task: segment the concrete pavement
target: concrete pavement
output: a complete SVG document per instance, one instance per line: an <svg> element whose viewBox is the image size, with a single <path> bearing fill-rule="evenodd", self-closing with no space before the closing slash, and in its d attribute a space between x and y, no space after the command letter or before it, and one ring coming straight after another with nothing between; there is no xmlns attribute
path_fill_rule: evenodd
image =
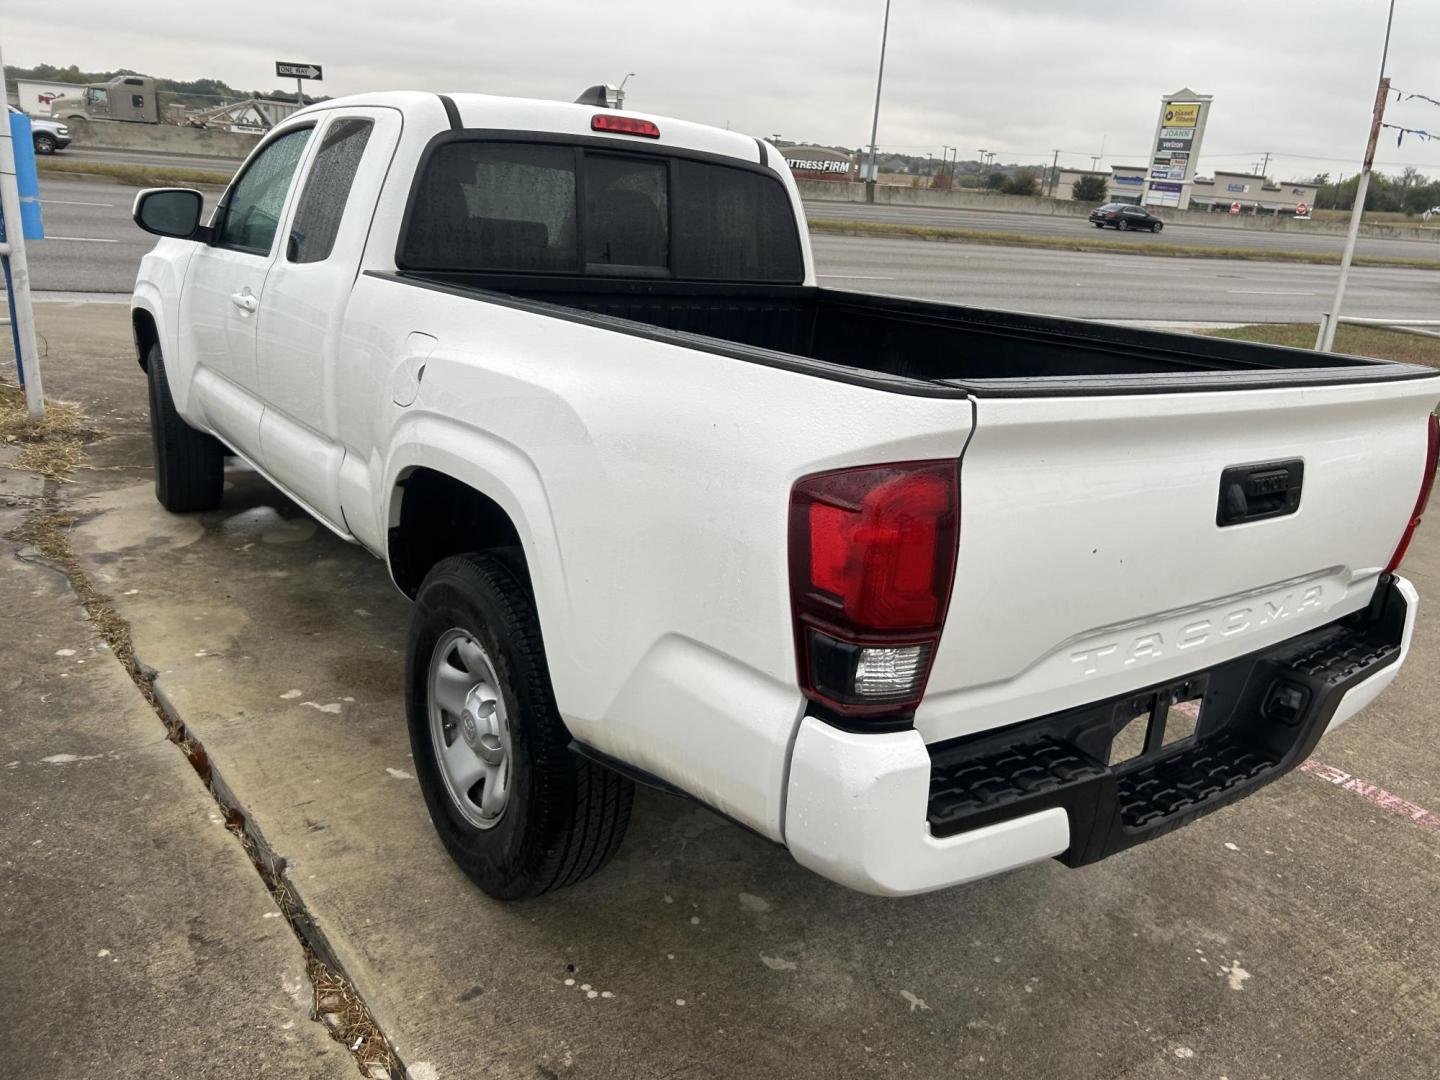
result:
<svg viewBox="0 0 1440 1080"><path fill-rule="evenodd" d="M0 539L0 606L7 630L0 638L0 1016L0 1073L35 1080L98 1077L189 1080L196 1078L302 1077L331 1080L355 1075L351 1058L310 1016L310 987L301 948L190 763L166 737L162 723L93 630L64 574L12 541ZM43 500L39 479L0 469L0 537L17 527ZM14 448L0 451L0 464L11 464Z"/></svg>
<svg viewBox="0 0 1440 1080"><path fill-rule="evenodd" d="M50 392L80 400L109 433L65 498L82 519L72 536L82 564L130 620L138 653L276 851L288 860L290 881L417 1077L955 1077L1361 1077L1431 1080L1440 1052L1440 924L1431 914L1440 872L1440 832L1313 775L1294 773L1240 804L1165 838L1079 872L1049 862L997 880L902 902L858 896L813 877L778 849L690 805L642 792L629 838L614 864L583 886L521 905L498 905L477 892L449 862L432 833L413 778L399 689L408 609L377 561L328 535L251 472L232 471L224 507L212 514L174 518L154 505L146 470L144 383L129 353L124 311L116 307L42 305ZM1440 754L1433 737L1440 684L1440 623L1430 606L1422 609L1412 660L1386 697L1319 748L1319 759L1417 806L1440 810ZM1425 596L1440 596L1440 528L1422 529L1407 566Z"/></svg>

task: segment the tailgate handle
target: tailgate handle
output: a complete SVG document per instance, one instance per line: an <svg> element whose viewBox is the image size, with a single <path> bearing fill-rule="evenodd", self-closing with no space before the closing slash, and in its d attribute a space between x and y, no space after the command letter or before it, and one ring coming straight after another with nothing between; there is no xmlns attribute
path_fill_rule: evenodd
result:
<svg viewBox="0 0 1440 1080"><path fill-rule="evenodd" d="M1300 505L1304 466L1300 458L1281 461L1231 466L1224 469L1220 479L1216 524L1221 527L1294 514Z"/></svg>

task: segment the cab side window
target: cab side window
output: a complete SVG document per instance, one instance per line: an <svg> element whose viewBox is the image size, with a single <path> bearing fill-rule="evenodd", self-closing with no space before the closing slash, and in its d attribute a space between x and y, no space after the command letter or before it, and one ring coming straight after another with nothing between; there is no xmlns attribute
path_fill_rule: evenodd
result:
<svg viewBox="0 0 1440 1080"><path fill-rule="evenodd" d="M307 127L290 131L269 143L250 164L231 189L216 244L220 246L259 255L269 254L289 189L305 146L313 129Z"/></svg>
<svg viewBox="0 0 1440 1080"><path fill-rule="evenodd" d="M293 263L310 263L324 261L332 251L349 194L374 124L368 119L340 118L331 123L324 136L311 166L292 222L286 257Z"/></svg>

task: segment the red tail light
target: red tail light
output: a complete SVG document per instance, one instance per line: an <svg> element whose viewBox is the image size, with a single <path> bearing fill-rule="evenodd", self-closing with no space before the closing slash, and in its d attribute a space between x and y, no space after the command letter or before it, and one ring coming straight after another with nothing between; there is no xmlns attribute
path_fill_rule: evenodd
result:
<svg viewBox="0 0 1440 1080"><path fill-rule="evenodd" d="M657 125L650 121L628 116L611 114L594 114L591 123L592 130L632 135L650 138L660 138L660 131Z"/></svg>
<svg viewBox="0 0 1440 1080"><path fill-rule="evenodd" d="M1386 574L1392 573L1398 568L1405 556L1414 534L1427 507L1434 483L1437 466L1437 459L1440 455L1440 419L1432 414L1429 418L1427 450L1420 488L1415 507L1394 553L1385 570Z"/></svg>
<svg viewBox="0 0 1440 1080"><path fill-rule="evenodd" d="M954 461L928 461L848 469L808 476L797 482L792 492L789 537L791 588L800 684L806 695L848 716L910 711L921 701L954 581L958 534L958 476Z"/></svg>

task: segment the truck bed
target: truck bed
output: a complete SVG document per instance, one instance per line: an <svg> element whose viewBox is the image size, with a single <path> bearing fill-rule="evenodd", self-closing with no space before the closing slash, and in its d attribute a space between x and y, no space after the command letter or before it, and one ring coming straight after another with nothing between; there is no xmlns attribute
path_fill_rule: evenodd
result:
<svg viewBox="0 0 1440 1080"><path fill-rule="evenodd" d="M408 281L557 316L597 322L617 331L654 337L770 363L807 359L814 373L865 381L877 376L888 387L994 396L1156 392L1416 378L1435 374L1427 367L1194 335L1151 331L1082 320L1057 318L805 286L709 284L484 274L401 273L394 276Z"/></svg>

